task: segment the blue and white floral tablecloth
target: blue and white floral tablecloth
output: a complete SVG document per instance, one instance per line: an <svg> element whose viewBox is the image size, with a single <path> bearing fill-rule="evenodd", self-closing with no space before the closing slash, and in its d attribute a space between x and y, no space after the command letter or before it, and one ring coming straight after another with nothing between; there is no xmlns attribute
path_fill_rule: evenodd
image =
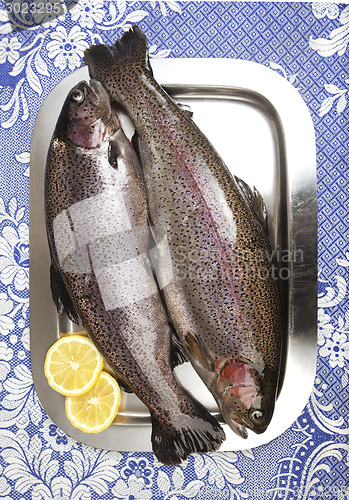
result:
<svg viewBox="0 0 349 500"><path fill-rule="evenodd" d="M349 5L330 3L264 3L168 1L81 0L61 16L30 28L25 18L11 24L7 12L11 1L0 2L0 361L0 499L179 499L186 498L209 499L349 499L348 395L349 325L348 291L349 279L348 214L349 166L348 139L349 133L348 106L349 75L348 71ZM252 450L191 456L183 466L169 467L159 464L151 453L124 453L103 451L87 447L67 436L53 424L41 407L32 382L29 345L29 262L28 257L29 170L31 133L38 110L48 94L62 78L81 66L84 49L93 43L112 43L130 24L138 23L149 39L152 55L160 57L214 57L239 58L257 62L279 73L296 87L308 106L313 119L317 139L319 250L318 355L317 374L313 391L307 406L294 424L282 435L269 444Z"/></svg>

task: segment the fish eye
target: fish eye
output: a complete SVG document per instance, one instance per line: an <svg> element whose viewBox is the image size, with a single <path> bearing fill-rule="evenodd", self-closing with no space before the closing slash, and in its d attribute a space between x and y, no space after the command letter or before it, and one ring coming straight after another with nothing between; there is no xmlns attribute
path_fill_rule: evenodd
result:
<svg viewBox="0 0 349 500"><path fill-rule="evenodd" d="M259 410L254 410L250 413L250 417L256 422L260 422L262 420L263 416L263 412Z"/></svg>
<svg viewBox="0 0 349 500"><path fill-rule="evenodd" d="M76 89L72 91L71 96L71 100L76 102L79 103L83 102L84 98L84 95L82 91L78 89Z"/></svg>

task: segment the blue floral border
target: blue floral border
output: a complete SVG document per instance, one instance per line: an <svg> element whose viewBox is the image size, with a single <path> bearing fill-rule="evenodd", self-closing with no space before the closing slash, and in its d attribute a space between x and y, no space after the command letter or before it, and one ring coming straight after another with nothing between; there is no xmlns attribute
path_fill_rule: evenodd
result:
<svg viewBox="0 0 349 500"><path fill-rule="evenodd" d="M187 498L208 499L287 499L330 498L343 499L348 497L349 435L348 419L349 331L348 284L349 257L348 240L348 134L348 83L349 5L332 3L182 2L172 0L141 2L118 0L82 0L59 18L43 18L44 25L30 26L26 18L17 17L17 26L9 22L8 3L0 3L0 157L0 370L1 397L0 418L0 498L80 499L178 499ZM270 444L251 450L190 457L181 467L167 467L159 464L151 453L123 453L102 451L84 446L67 436L51 422L41 407L32 382L29 347L29 290L28 235L30 138L37 112L48 94L62 78L81 66L84 49L93 42L111 43L132 23L138 23L148 36L152 57L220 57L239 58L258 62L281 74L296 87L307 104L313 119L317 142L319 229L319 276L318 353L317 376L309 403L292 427Z"/></svg>

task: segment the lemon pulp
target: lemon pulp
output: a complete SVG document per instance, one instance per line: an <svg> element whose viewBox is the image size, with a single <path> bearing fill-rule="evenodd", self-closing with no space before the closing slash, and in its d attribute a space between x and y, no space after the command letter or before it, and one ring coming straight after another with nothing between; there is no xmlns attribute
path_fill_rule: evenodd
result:
<svg viewBox="0 0 349 500"><path fill-rule="evenodd" d="M108 427L113 421L118 412L121 396L120 388L116 380L106 372L102 371L96 383L88 392L78 396L67 396L65 404L66 414L73 426L87 433L95 433L100 432Z"/></svg>
<svg viewBox="0 0 349 500"><path fill-rule="evenodd" d="M53 344L47 353L45 361L44 371L49 384L53 389L62 394L67 396L74 395L80 395L90 390L96 382L103 368L103 358L90 339L81 335L70 335L61 338Z"/></svg>

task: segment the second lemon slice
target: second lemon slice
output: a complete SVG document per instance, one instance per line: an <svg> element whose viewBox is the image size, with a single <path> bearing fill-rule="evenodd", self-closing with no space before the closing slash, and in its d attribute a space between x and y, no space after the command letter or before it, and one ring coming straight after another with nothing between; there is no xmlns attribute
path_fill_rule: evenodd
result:
<svg viewBox="0 0 349 500"><path fill-rule="evenodd" d="M120 388L116 380L103 370L96 383L90 391L80 396L67 397L65 403L66 414L72 425L81 430L88 433L97 433L107 428L113 421L118 412L121 396Z"/></svg>
<svg viewBox="0 0 349 500"><path fill-rule="evenodd" d="M89 338L79 335L70 335L57 340L47 352L44 369L49 385L58 392L67 396L77 396L83 394L91 389L96 382L103 368L103 358L97 349Z"/></svg>

